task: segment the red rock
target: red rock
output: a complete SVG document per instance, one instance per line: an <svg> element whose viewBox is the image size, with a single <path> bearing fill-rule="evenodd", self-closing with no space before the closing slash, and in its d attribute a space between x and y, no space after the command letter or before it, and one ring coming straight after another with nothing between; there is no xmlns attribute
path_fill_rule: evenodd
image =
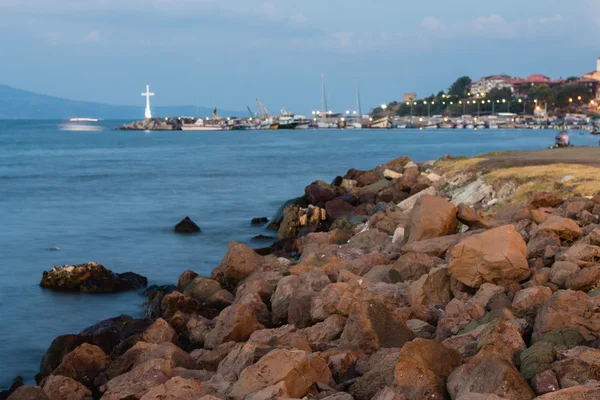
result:
<svg viewBox="0 0 600 400"><path fill-rule="evenodd" d="M538 231L534 233L527 244L527 258L530 259L536 257L542 257L549 246L554 246L559 247L561 243L559 236L555 233L551 231Z"/></svg>
<svg viewBox="0 0 600 400"><path fill-rule="evenodd" d="M578 242L570 247L561 256L557 257L557 261L566 261L574 263L583 268L589 267L596 264L600 261L600 247L596 246L588 245L584 243Z"/></svg>
<svg viewBox="0 0 600 400"><path fill-rule="evenodd" d="M430 272L430 270L443 264L443 260L437 257L429 255L425 253L410 252L403 255L395 261L390 272L390 277L393 282L400 282L417 280L422 276Z"/></svg>
<svg viewBox="0 0 600 400"><path fill-rule="evenodd" d="M193 351L190 355L194 360L196 365L196 369L212 371L217 371L219 365L238 344L235 342L228 342L219 346L212 350L198 349Z"/></svg>
<svg viewBox="0 0 600 400"><path fill-rule="evenodd" d="M582 237L583 233L581 228L573 220L556 216L551 216L538 226L537 231L547 231L552 232L556 234L563 240L568 242L572 242Z"/></svg>
<svg viewBox="0 0 600 400"><path fill-rule="evenodd" d="M170 342L174 344L178 344L178 336L174 329L163 319L159 318L141 335L141 340L148 343L153 343L158 344L164 342Z"/></svg>
<svg viewBox="0 0 600 400"><path fill-rule="evenodd" d="M374 266L383 265L388 265L392 263L392 261L386 255L378 251L374 251L367 254L362 255L352 260L347 264L346 269L351 272L357 275L362 276L369 272Z"/></svg>
<svg viewBox="0 0 600 400"><path fill-rule="evenodd" d="M162 384L153 388L142 396L139 400L195 400L206 394L207 390L204 384L192 379L186 379L179 377L175 377Z"/></svg>
<svg viewBox="0 0 600 400"><path fill-rule="evenodd" d="M401 191L409 190L415 185L416 185L420 176L420 170L416 167L411 167L403 170L403 176L396 181L396 188Z"/></svg>
<svg viewBox="0 0 600 400"><path fill-rule="evenodd" d="M44 379L41 385L49 400L92 400L92 394L89 389L80 383L70 378L56 375L49 376Z"/></svg>
<svg viewBox="0 0 600 400"><path fill-rule="evenodd" d="M410 215L410 219L406 227L406 231L405 235L407 244L415 242L455 234L458 222L456 218L457 208L452 204L442 198L427 195L418 200Z"/></svg>
<svg viewBox="0 0 600 400"><path fill-rule="evenodd" d="M262 266L265 259L245 244L233 242L228 245L228 251L225 255L221 263L211 274L211 279L218 281L224 287L230 287L235 286L248 277Z"/></svg>
<svg viewBox="0 0 600 400"><path fill-rule="evenodd" d="M370 229L363 232L359 233L354 236L349 240L348 244L353 247L361 250L365 252L370 252L382 247L386 245L389 239L389 235L376 229Z"/></svg>
<svg viewBox="0 0 600 400"><path fill-rule="evenodd" d="M431 398L444 399L446 391L443 379L432 371L420 364L414 361L401 359L395 367L395 375L394 384L395 390L409 399L427 399Z"/></svg>
<svg viewBox="0 0 600 400"><path fill-rule="evenodd" d="M206 314L202 306L198 301L179 292L175 291L165 296L164 296L161 303L162 317L172 325L172 318L177 312L181 312L185 314L195 314L202 315ZM210 314L206 317L213 317L215 316Z"/></svg>
<svg viewBox="0 0 600 400"><path fill-rule="evenodd" d="M469 238L458 244L452 251L452 259L449 269L450 274L459 281L471 287L477 288L485 282L496 283L521 281L528 277L530 273L526 257L526 244L512 225L506 225Z"/></svg>
<svg viewBox="0 0 600 400"><path fill-rule="evenodd" d="M9 396L7 400L50 400L41 388L36 386L20 386Z"/></svg>
<svg viewBox="0 0 600 400"><path fill-rule="evenodd" d="M60 365L54 370L53 375L61 375L75 380L87 386L91 386L95 378L106 369L110 359L99 347L85 343L68 354L64 357Z"/></svg>
<svg viewBox="0 0 600 400"><path fill-rule="evenodd" d="M583 291L584 292L588 292L598 287L600 283L600 265L594 266L577 271L567 277L565 284L566 289Z"/></svg>
<svg viewBox="0 0 600 400"><path fill-rule="evenodd" d="M454 369L461 365L462 361L460 354L456 350L448 348L439 342L434 340L428 340L418 338L405 344L400 351L400 359L410 361L418 364L430 370L437 375L443 377L449 376Z"/></svg>
<svg viewBox="0 0 600 400"><path fill-rule="evenodd" d="M532 387L537 395L540 396L545 394L554 392L560 389L556 376L552 370L547 370L536 374L532 381Z"/></svg>
<svg viewBox="0 0 600 400"><path fill-rule="evenodd" d="M199 276L198 274L193 271L189 270L188 270L184 272L183 272L178 279L176 290L180 292L183 292L187 284L194 280L195 278Z"/></svg>
<svg viewBox="0 0 600 400"><path fill-rule="evenodd" d="M414 335L403 322L399 321L385 306L380 300L357 301L353 303L351 312L341 337L340 344L356 346L367 353L373 352L383 347L401 347L408 341L414 339Z"/></svg>
<svg viewBox="0 0 600 400"><path fill-rule="evenodd" d="M186 284L183 294L192 298L196 300L201 303L203 303L207 300L213 295L218 292L222 289L220 284L215 280L210 279L198 276Z"/></svg>
<svg viewBox="0 0 600 400"><path fill-rule="evenodd" d="M364 374L349 389L349 393L357 400L370 400L383 388L387 386L394 387L395 372L396 366L399 361L399 349L384 349L384 352L381 351L371 356L371 362L366 363L361 369L360 362L357 366L357 371Z"/></svg>
<svg viewBox="0 0 600 400"><path fill-rule="evenodd" d="M528 207L532 209L543 208L554 208L560 205L564 201L561 197L555 194L546 192L537 192L532 195L528 203Z"/></svg>
<svg viewBox="0 0 600 400"><path fill-rule="evenodd" d="M457 299L454 299L446 305L445 313L438 324L436 332L436 339L441 340L457 334L461 329L468 325L471 321L481 319L485 314L485 309L480 305L472 301L464 302Z"/></svg>
<svg viewBox="0 0 600 400"><path fill-rule="evenodd" d="M278 281L283 277L276 272L267 272L263 273L252 274L245 282L238 286L236 293L236 301L248 294L257 294L266 305L270 305L271 297L275 291Z"/></svg>
<svg viewBox="0 0 600 400"><path fill-rule="evenodd" d="M479 336L478 341L478 350L484 350L487 352L493 352L511 363L515 362L520 354L527 348L518 329L512 323L508 322L501 317L495 321L488 324L483 330Z"/></svg>
<svg viewBox="0 0 600 400"><path fill-rule="evenodd" d="M233 349L229 353L219 364L217 369L217 373L226 376L233 374L237 378L245 368L258 362L260 358L273 349L263 343L249 342L245 343L237 343Z"/></svg>
<svg viewBox="0 0 600 400"><path fill-rule="evenodd" d="M595 399L600 398L600 383L592 381L579 386L575 386L570 388L559 390L555 392L546 394L535 399L538 400L582 400Z"/></svg>
<svg viewBox="0 0 600 400"><path fill-rule="evenodd" d="M289 303L294 293L298 290L302 283L301 278L292 274L291 276L287 276L281 279L277 285L277 288L271 298L272 312L272 321L273 325L278 326L287 323Z"/></svg>
<svg viewBox="0 0 600 400"><path fill-rule="evenodd" d="M327 201L324 205L328 218L332 220L332 221L341 217L345 215L353 214L355 210L355 207L349 203L338 197L330 201Z"/></svg>
<svg viewBox="0 0 600 400"><path fill-rule="evenodd" d="M101 389L104 394L101 400L122 400L139 399L152 388L160 385L166 382L171 378L172 370L172 361L161 359L155 359L140 364L127 373L118 376L106 383Z"/></svg>
<svg viewBox="0 0 600 400"><path fill-rule="evenodd" d="M424 306L445 305L450 301L452 297L450 289L450 277L448 273L448 268L443 267L433 269L426 275L424 275L419 279L411 284L408 289L407 296L409 303L413 306L426 305Z"/></svg>
<svg viewBox="0 0 600 400"><path fill-rule="evenodd" d="M345 382L358 376L355 366L357 361L363 354L360 349L354 348L350 348L346 349L342 348L334 348L326 351L320 354L327 363L329 369L335 382Z"/></svg>
<svg viewBox="0 0 600 400"><path fill-rule="evenodd" d="M524 315L528 314L535 315L552 295L552 291L550 288L539 286L534 286L536 287L527 288L517 292L513 300L512 305L513 310L520 315Z"/></svg>
<svg viewBox="0 0 600 400"><path fill-rule="evenodd" d="M187 321L184 335L191 345L195 347L203 347L205 341L206 335L211 331L210 325L210 321L202 317L197 317L193 316Z"/></svg>
<svg viewBox="0 0 600 400"><path fill-rule="evenodd" d="M598 337L600 330L600 311L598 311L596 302L586 294L582 292L559 290L547 301L541 309L536 318L532 337L532 341L536 342L542 339L543 335L557 328L572 328L578 331L589 341L593 340Z"/></svg>
<svg viewBox="0 0 600 400"><path fill-rule="evenodd" d="M446 252L454 247L458 243L472 235L475 232L467 232L469 233L452 235L431 239L425 240L404 245L401 249L403 253L412 253L410 252L427 254L432 256L444 258Z"/></svg>
<svg viewBox="0 0 600 400"><path fill-rule="evenodd" d="M493 217L486 215L481 211L475 210L475 208L468 204L460 203L457 208L457 219L462 223L467 226L471 229L490 229L495 227L499 224Z"/></svg>
<svg viewBox="0 0 600 400"><path fill-rule="evenodd" d="M310 204L320 207L324 207L326 203L334 199L336 196L335 188L322 181L317 181L305 187L305 194L309 200Z"/></svg>
<svg viewBox="0 0 600 400"><path fill-rule="evenodd" d="M211 349L230 341L239 342L246 341L254 331L265 328L257 320L256 316L251 308L243 304L235 304L221 311L218 317L214 328L205 336L205 347Z"/></svg>
<svg viewBox="0 0 600 400"><path fill-rule="evenodd" d="M553 265L550 271L549 277L550 281L561 288L564 288L568 277L580 269L578 265L574 263L562 261L556 261Z"/></svg>
<svg viewBox="0 0 600 400"><path fill-rule="evenodd" d="M571 349L559 352L557 356L558 360L552 364L551 368L559 382L561 387L565 388L579 384L582 384L589 380L600 381L600 349L584 347L576 347Z"/></svg>
<svg viewBox="0 0 600 400"><path fill-rule="evenodd" d="M302 335L306 337L306 340L310 343L325 343L334 341L340 337L344 329L347 319L339 315L332 315L323 321L300 331Z"/></svg>
<svg viewBox="0 0 600 400"><path fill-rule="evenodd" d="M294 325L299 329L305 328L311 325L312 320L311 313L311 307L313 299L318 295L316 292L308 291L297 291L292 296L289 303L288 312L288 322Z"/></svg>
<svg viewBox="0 0 600 400"><path fill-rule="evenodd" d="M524 219L528 219L530 215L530 211L525 205L521 204L506 204L501 206L496 215L496 219L505 223L517 222Z"/></svg>

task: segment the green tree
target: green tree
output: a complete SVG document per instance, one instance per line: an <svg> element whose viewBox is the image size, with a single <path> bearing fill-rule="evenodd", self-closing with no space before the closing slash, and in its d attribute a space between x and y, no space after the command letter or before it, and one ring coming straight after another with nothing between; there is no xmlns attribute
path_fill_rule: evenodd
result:
<svg viewBox="0 0 600 400"><path fill-rule="evenodd" d="M542 102L550 104L553 102L554 96L553 92L545 83L540 85L535 85L532 87L530 89L527 96L528 101L535 101Z"/></svg>
<svg viewBox="0 0 600 400"><path fill-rule="evenodd" d="M557 107L566 107L570 105L580 106L580 105L589 103L589 101L593 98L590 90L586 86L575 84L568 84L554 88L554 102Z"/></svg>
<svg viewBox="0 0 600 400"><path fill-rule="evenodd" d="M453 96L456 96L460 98L467 98L468 89L472 82L471 78L467 76L464 76L457 79L449 88L448 93Z"/></svg>
<svg viewBox="0 0 600 400"><path fill-rule="evenodd" d="M578 81L579 79L578 77L572 76L566 79L565 83L569 83Z"/></svg>
<svg viewBox="0 0 600 400"><path fill-rule="evenodd" d="M501 89L494 88L489 91L486 97L492 100L493 101L500 100L500 101L504 99L508 102L513 96L512 92L509 88L505 88Z"/></svg>

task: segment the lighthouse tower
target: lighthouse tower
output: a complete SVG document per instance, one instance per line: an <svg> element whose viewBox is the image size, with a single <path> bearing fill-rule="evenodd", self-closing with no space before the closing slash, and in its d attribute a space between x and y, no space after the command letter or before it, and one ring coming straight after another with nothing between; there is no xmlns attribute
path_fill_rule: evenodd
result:
<svg viewBox="0 0 600 400"><path fill-rule="evenodd" d="M151 119L152 115L150 105L150 97L155 95L152 92L151 94L150 89L148 84L146 87L146 92L141 94L141 96L146 97L146 101L145 116L146 119Z"/></svg>

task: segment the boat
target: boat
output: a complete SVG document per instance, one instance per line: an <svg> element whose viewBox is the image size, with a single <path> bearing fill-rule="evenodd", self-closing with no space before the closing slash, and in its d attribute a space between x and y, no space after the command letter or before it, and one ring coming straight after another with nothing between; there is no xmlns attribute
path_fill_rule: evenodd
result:
<svg viewBox="0 0 600 400"><path fill-rule="evenodd" d="M392 123L390 119L390 117L386 116L387 117L380 118L371 122L370 127L370 128L375 129L389 129L392 127Z"/></svg>
<svg viewBox="0 0 600 400"><path fill-rule="evenodd" d="M70 121L68 122L97 122L100 120L93 118L72 118L68 120Z"/></svg>
<svg viewBox="0 0 600 400"><path fill-rule="evenodd" d="M214 131L223 130L222 126L218 124L205 124L205 121L203 119L199 118L195 123L191 124L182 124L181 129L183 131Z"/></svg>
<svg viewBox="0 0 600 400"><path fill-rule="evenodd" d="M474 129L475 127L474 125L469 123L469 125L468 123L465 127L465 129Z"/></svg>
<svg viewBox="0 0 600 400"><path fill-rule="evenodd" d="M395 128L398 129L406 129L407 127L407 125L405 124L396 124Z"/></svg>
<svg viewBox="0 0 600 400"><path fill-rule="evenodd" d="M593 135L600 135L600 129L597 129L590 131L590 134Z"/></svg>
<svg viewBox="0 0 600 400"><path fill-rule="evenodd" d="M449 122L445 122L447 123L443 123L441 127L443 129L452 129L454 128L454 124L453 124Z"/></svg>
<svg viewBox="0 0 600 400"><path fill-rule="evenodd" d="M426 125L422 128L425 129L438 129L438 125L434 123L431 123Z"/></svg>
<svg viewBox="0 0 600 400"><path fill-rule="evenodd" d="M464 129L465 126L463 125L465 124L459 123L455 125L455 129Z"/></svg>
<svg viewBox="0 0 600 400"><path fill-rule="evenodd" d="M103 126L93 124L100 120L93 118L72 118L66 121L65 121L60 125L60 129L64 131L99 131L103 130Z"/></svg>
<svg viewBox="0 0 600 400"><path fill-rule="evenodd" d="M497 124L498 123L492 122L491 121L488 125L488 128L491 129L497 129L499 128Z"/></svg>
<svg viewBox="0 0 600 400"><path fill-rule="evenodd" d="M306 119L303 115L294 115L293 113L283 110L282 109L282 113L279 118L278 125L277 129L281 130L300 129L308 129L310 124L310 120Z"/></svg>

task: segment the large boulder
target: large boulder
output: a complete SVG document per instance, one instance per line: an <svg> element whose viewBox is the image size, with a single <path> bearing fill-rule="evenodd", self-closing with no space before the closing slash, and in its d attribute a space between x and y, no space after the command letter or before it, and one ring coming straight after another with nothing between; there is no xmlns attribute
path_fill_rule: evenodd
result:
<svg viewBox="0 0 600 400"><path fill-rule="evenodd" d="M203 384L193 379L186 379L176 376L161 385L154 387L140 398L140 400L196 400L207 394L207 387Z"/></svg>
<svg viewBox="0 0 600 400"><path fill-rule="evenodd" d="M475 288L480 287L484 282L497 283L518 282L527 278L530 273L526 256L526 244L512 225L505 225L468 238L456 245L452 251L452 260L449 267L450 274L456 279L466 285Z"/></svg>
<svg viewBox="0 0 600 400"><path fill-rule="evenodd" d="M40 286L47 288L62 291L78 291L92 293L112 293L133 290L147 286L147 279L140 275L130 272L120 274L112 272L101 265L93 262L84 264L78 265L67 265L60 267L54 267L49 271L44 271Z"/></svg>
<svg viewBox="0 0 600 400"><path fill-rule="evenodd" d="M290 398L300 398L306 395L311 387L316 383L321 383L327 385L331 384L331 374L324 360L316 355L312 355L300 350L274 350L262 357L257 363L246 368L241 372L239 379L235 382L229 395L231 400L239 400L268 387L282 383L283 388Z"/></svg>
<svg viewBox="0 0 600 400"><path fill-rule="evenodd" d="M110 361L110 357L106 355L102 349L97 346L85 343L66 355L59 366L53 371L53 375L61 375L75 380L87 386L91 386L95 378L103 372L107 367Z"/></svg>
<svg viewBox="0 0 600 400"><path fill-rule="evenodd" d="M265 328L259 323L253 310L245 304L235 304L223 310L217 319L215 327L206 335L205 342L205 347L212 349L223 343L232 341L237 342L242 342L247 340L254 331Z"/></svg>
<svg viewBox="0 0 600 400"><path fill-rule="evenodd" d="M364 369L360 368L363 374L348 390L351 395L357 400L370 400L382 389L387 386L393 387L394 385L396 366L399 361L399 349L385 349L387 352L378 352L371 356L372 361L368 359Z"/></svg>
<svg viewBox="0 0 600 400"><path fill-rule="evenodd" d="M431 270L430 272L411 284L408 289L407 295L409 303L414 307L423 306L445 305L451 300L452 296L450 289L450 277L448 273L448 268L444 267L440 267Z"/></svg>
<svg viewBox="0 0 600 400"><path fill-rule="evenodd" d="M405 235L407 244L414 242L450 235L455 233L458 225L458 220L456 219L457 209L453 204L440 197L426 195L419 199L412 210L409 222L406 227Z"/></svg>
<svg viewBox="0 0 600 400"><path fill-rule="evenodd" d="M128 372L120 375L110 380L99 389L103 392L102 400L122 400L139 399L151 389L160 385L168 381L172 376L172 361L161 359L154 359L141 363Z"/></svg>
<svg viewBox="0 0 600 400"><path fill-rule="evenodd" d="M595 381L591 381L585 383L585 384L564 389L545 394L535 399L537 400L582 400L595 399L600 398L600 382Z"/></svg>
<svg viewBox="0 0 600 400"><path fill-rule="evenodd" d="M7 400L50 400L41 387L33 386L20 386L9 396Z"/></svg>
<svg viewBox="0 0 600 400"><path fill-rule="evenodd" d="M234 287L249 276L263 265L264 261L264 257L258 254L248 246L241 243L231 242L228 246L228 251L225 255L220 265L211 272L211 279L215 280L220 283L223 287Z"/></svg>
<svg viewBox="0 0 600 400"><path fill-rule="evenodd" d="M552 232L559 236L562 241L572 242L582 237L583 233L581 228L577 224L576 222L571 219L559 217L560 216L550 216L540 225L537 228L538 231L547 231Z"/></svg>
<svg viewBox="0 0 600 400"><path fill-rule="evenodd" d="M44 379L41 386L49 400L92 400L92 394L89 389L80 383L70 378L56 375L52 375Z"/></svg>
<svg viewBox="0 0 600 400"><path fill-rule="evenodd" d="M582 292L567 290L559 290L544 304L536 318L533 330L532 341L536 342L542 339L545 334L557 328L571 328L580 332L589 341L597 339L600 331L600 313L596 302L586 294Z"/></svg>

